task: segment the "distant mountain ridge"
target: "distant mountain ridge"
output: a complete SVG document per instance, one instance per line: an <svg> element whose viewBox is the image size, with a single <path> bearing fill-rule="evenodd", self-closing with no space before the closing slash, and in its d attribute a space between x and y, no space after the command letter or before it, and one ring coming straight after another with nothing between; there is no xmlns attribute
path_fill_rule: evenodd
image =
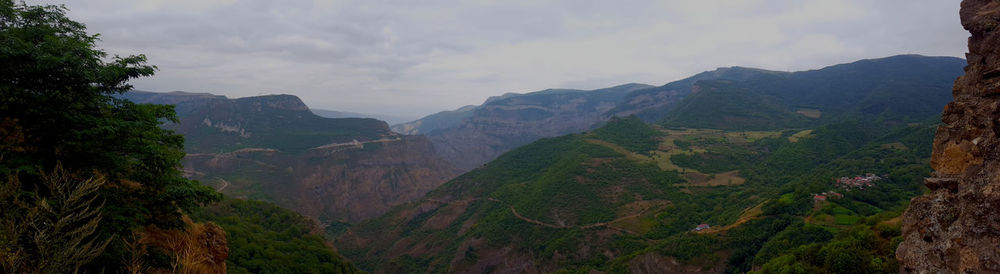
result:
<svg viewBox="0 0 1000 274"><path fill-rule="evenodd" d="M360 113L341 111L322 109L311 108L310 110L315 114L322 117L329 118L370 118L379 120L384 121L391 125L396 124L407 122L414 119L406 117L399 116L375 114L370 114Z"/></svg>
<svg viewBox="0 0 1000 274"><path fill-rule="evenodd" d="M588 130L605 119L602 114L615 107L622 98L631 91L652 87L644 84L627 84L614 87L589 91L566 89L552 89L523 94L508 94L490 98L482 105L475 107L465 107L457 111L439 113L417 121L395 126L396 131L407 132L419 132L429 138L434 144L436 151L454 165L464 170L475 168L509 150L541 138L556 136Z"/></svg>
<svg viewBox="0 0 1000 274"><path fill-rule="evenodd" d="M611 118L634 115L646 122L659 122L667 126L690 126L726 129L774 128L827 123L849 116L864 116L896 123L906 122L940 110L950 100L950 85L962 72L966 60L950 57L931 57L915 55L901 55L883 58L862 60L809 71L787 72L741 67L719 68L656 87L639 84L631 84L589 91L564 89L552 89L523 94L512 93L491 97L480 106L467 106L457 110L437 113L412 122L392 125L395 132L426 135L445 159L464 170L476 168L506 151L542 138L590 130ZM699 86L713 86L700 96L689 96ZM768 105L769 113L755 113L764 109L748 108L761 103ZM729 107L716 104L713 100L718 100ZM763 123L772 118L779 119Z"/></svg>
<svg viewBox="0 0 1000 274"><path fill-rule="evenodd" d="M766 129L796 127L833 122L844 119L872 119L891 124L900 124L920 121L939 112L950 100L950 85L962 72L965 60L947 57L928 57L912 55L901 55L892 57L865 60L814 70L756 77L743 81L709 80L698 81L694 85L700 92L686 97L660 121L664 126L728 129Z"/></svg>
<svg viewBox="0 0 1000 274"><path fill-rule="evenodd" d="M291 95L272 95L231 99L211 94L130 92L125 97L138 103L175 104L180 122L166 126L185 136L185 147L188 154L183 163L186 174L231 196L263 199L326 223L354 222L377 216L392 206L417 198L457 174L457 170L435 154L432 144L423 136L404 135L392 132L385 122L368 118L324 118L313 114L299 98Z"/></svg>

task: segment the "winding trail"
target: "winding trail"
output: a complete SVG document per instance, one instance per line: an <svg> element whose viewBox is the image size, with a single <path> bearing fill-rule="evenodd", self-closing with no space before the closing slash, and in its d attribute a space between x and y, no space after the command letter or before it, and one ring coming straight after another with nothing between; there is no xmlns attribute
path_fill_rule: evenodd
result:
<svg viewBox="0 0 1000 274"><path fill-rule="evenodd" d="M313 150L317 150L334 148L352 146L361 146L365 144L374 143L380 143L400 141L403 139L397 136L393 138L384 138L375 140L363 141L358 141L356 140L351 142L339 143L333 143L312 148Z"/></svg>
<svg viewBox="0 0 1000 274"><path fill-rule="evenodd" d="M222 192L225 188L229 186L230 184L227 180L223 179L220 178L219 180L223 183L221 187L220 187L215 191L219 192Z"/></svg>
<svg viewBox="0 0 1000 274"><path fill-rule="evenodd" d="M537 225L546 227L559 229L564 228L576 228L587 229L599 227L606 227L615 230L632 234L636 234L637 233L621 228L610 226L610 224L623 221L632 218L637 218L645 213L649 209L645 209L638 213L626 216L620 217L610 221L583 225L571 225L571 226L552 224L526 217L518 213L514 207L501 200L490 197L485 200L487 200L499 203L508 206L514 216L526 222ZM459 203L480 200L480 198L472 198L474 199L447 201L432 199L427 199L427 201L439 203L445 203L454 202Z"/></svg>

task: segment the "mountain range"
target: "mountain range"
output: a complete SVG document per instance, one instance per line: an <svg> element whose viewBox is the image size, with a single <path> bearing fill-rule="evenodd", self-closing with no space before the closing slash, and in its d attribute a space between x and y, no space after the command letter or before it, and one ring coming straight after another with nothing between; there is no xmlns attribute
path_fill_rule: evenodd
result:
<svg viewBox="0 0 1000 274"><path fill-rule="evenodd" d="M902 123L937 113L950 99L950 83L961 74L965 61L959 58L900 55L885 58L864 60L809 71L783 72L741 67L720 68L656 87L640 84L630 84L595 90L552 89L522 94L511 93L487 99L483 104L437 113L418 120L392 126L394 131L409 134L423 134L429 138L440 155L460 169L469 170L478 167L511 149L542 138L582 132L596 127L611 118L634 115L647 122L658 122L667 126L761 129L824 124L848 117L882 120L887 123ZM715 121L715 125L706 123L707 119Z"/></svg>
<svg viewBox="0 0 1000 274"><path fill-rule="evenodd" d="M431 143L423 136L403 135L392 132L385 122L368 118L324 118L313 114L299 98L289 95L275 95L230 99L210 94L129 92L126 98L139 103L173 104L180 120L167 126L185 136L186 157L183 162L186 174L230 196L266 200L326 223L350 223L378 216L390 207L415 199L457 174L457 170L435 154Z"/></svg>
<svg viewBox="0 0 1000 274"><path fill-rule="evenodd" d="M867 60L802 72L781 72L739 67L721 68L660 86L629 84L595 90L553 89L492 97L479 106L467 106L391 127L376 119L318 117L295 96L279 95L231 99L210 94L133 92L128 98L136 102L175 104L180 121L167 126L185 136L188 155L183 163L186 173L230 196L270 201L320 221L340 252L360 269L378 273L589 272L741 272L792 265L810 271L836 270L844 255L863 272L892 271L892 245L898 241L898 217L907 200L921 192L920 182L928 173L929 142L937 124L934 118L950 99L950 83L961 74L965 61L957 58L906 55ZM874 175L882 180L865 190L845 188L834 178Z"/></svg>

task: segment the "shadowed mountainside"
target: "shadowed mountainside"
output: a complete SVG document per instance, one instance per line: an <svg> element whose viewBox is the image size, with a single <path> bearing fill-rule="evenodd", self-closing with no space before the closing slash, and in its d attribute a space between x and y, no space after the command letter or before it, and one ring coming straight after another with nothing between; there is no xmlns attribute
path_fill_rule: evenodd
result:
<svg viewBox="0 0 1000 274"><path fill-rule="evenodd" d="M831 66L822 69L796 72L782 72L740 67L720 68L656 87L632 84L590 91L572 90L549 90L524 94L511 93L490 98L481 106L467 106L457 110L438 113L416 121L392 126L395 131L411 134L424 134L433 142L438 153L451 163L464 170L476 168L511 149L542 138L582 132L598 126L612 117L636 116L646 122L660 122L665 126L745 130L813 126L849 119L876 119L890 126L917 121L933 113L949 101L950 83L960 74L965 61L959 58L901 55Z"/></svg>
<svg viewBox="0 0 1000 274"><path fill-rule="evenodd" d="M457 170L436 155L431 143L422 136L401 135L392 132L386 123L375 119L351 118L332 119L316 116L294 95L275 95L232 99L206 94L133 92L127 98L140 103L175 104L181 122L167 126L185 136L187 156L184 161L184 170L189 177L199 180L230 196L268 200L325 223L354 222L377 216L392 206L415 199L457 174Z"/></svg>

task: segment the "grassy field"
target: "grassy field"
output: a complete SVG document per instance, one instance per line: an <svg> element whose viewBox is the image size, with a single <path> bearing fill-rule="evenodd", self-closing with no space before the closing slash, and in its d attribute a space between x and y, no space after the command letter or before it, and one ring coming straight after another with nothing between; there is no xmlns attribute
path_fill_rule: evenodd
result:
<svg viewBox="0 0 1000 274"><path fill-rule="evenodd" d="M803 130L788 137L788 140L793 143L797 142L802 139L812 137L812 134L813 130Z"/></svg>
<svg viewBox="0 0 1000 274"><path fill-rule="evenodd" d="M714 173L707 173L691 168L686 168L678 166L671 161L671 155L691 155L705 153L706 149L699 144L713 142L735 144L748 144L761 139L779 137L782 133L775 131L728 131L709 129L659 129L667 135L662 137L657 150L651 151L646 155L631 151L619 145L605 141L593 139L587 139L588 143L595 144L607 147L618 153L625 155L627 159L639 162L653 162L663 171L679 171L687 181L683 186L696 187L725 186L741 185L746 181L736 170ZM677 144L692 144L683 146Z"/></svg>
<svg viewBox="0 0 1000 274"><path fill-rule="evenodd" d="M820 110L814 109L800 109L795 112L809 118L817 119L821 117L822 113Z"/></svg>

